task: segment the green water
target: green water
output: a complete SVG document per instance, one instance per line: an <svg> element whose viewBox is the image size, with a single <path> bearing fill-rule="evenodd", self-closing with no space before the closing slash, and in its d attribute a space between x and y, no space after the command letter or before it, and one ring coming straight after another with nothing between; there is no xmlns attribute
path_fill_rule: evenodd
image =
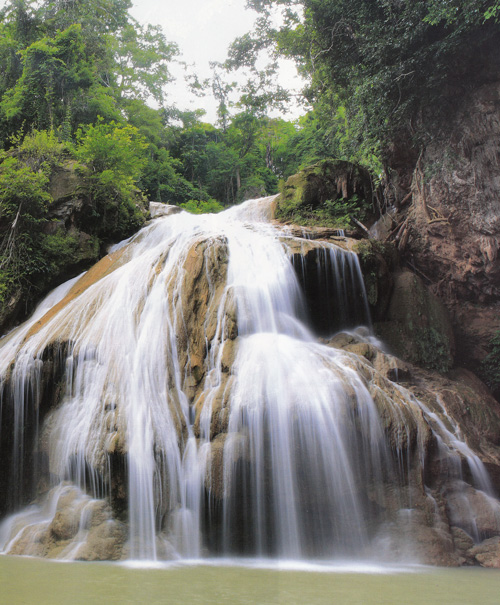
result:
<svg viewBox="0 0 500 605"><path fill-rule="evenodd" d="M0 557L0 601L1 605L118 604L181 604L185 605L210 604L271 604L298 605L347 604L351 605L390 604L406 605L419 604L499 605L500 601L500 571L479 569L434 569L424 568L403 572L368 572L283 570L246 567L198 565L160 568L132 568L111 564L73 563L57 563L34 559L11 557Z"/></svg>

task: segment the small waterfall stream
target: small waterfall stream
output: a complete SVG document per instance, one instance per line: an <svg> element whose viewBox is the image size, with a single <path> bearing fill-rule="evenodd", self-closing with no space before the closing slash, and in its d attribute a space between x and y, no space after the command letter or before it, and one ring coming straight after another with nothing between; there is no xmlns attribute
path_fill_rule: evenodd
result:
<svg viewBox="0 0 500 605"><path fill-rule="evenodd" d="M332 243L300 241L270 223L272 199L263 197L217 215L195 216L184 213L154 219L129 241L117 246L94 269L57 289L43 301L30 320L0 341L2 448L10 469L3 480L11 495L0 510L10 513L0 526L1 552L75 559L122 558L149 560L227 555L268 556L291 559L369 556L375 540L393 531L399 511L410 508L415 484L429 501L416 464L425 460L424 441L431 431L440 445L442 460L468 460L479 490L488 490L485 470L477 455L466 445L456 425L451 431L439 417L402 388L381 377L365 358L317 341L317 332L325 336L370 322L357 255ZM495 515L499 504L490 492Z"/></svg>

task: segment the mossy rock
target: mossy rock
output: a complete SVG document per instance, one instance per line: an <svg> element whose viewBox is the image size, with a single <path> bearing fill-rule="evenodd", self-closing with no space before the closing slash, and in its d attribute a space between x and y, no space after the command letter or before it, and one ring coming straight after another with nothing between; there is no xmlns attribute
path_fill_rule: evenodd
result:
<svg viewBox="0 0 500 605"><path fill-rule="evenodd" d="M372 317L374 321L380 321L386 316L393 288L393 278L392 273L398 265L398 254L392 243L386 244L378 241L365 239L356 243L352 249L358 256L365 285L366 293Z"/></svg>
<svg viewBox="0 0 500 605"><path fill-rule="evenodd" d="M340 228L350 227L349 214L361 216L366 209L371 207L373 194L370 175L366 169L356 164L341 160L324 160L305 169L289 178L277 200L276 219L286 222L293 222L305 225L322 225Z"/></svg>
<svg viewBox="0 0 500 605"><path fill-rule="evenodd" d="M2 303L0 313L0 335L30 314L35 305L50 289L88 269L105 255L107 244L121 240L137 231L146 220L147 212L142 194L137 189L131 199L120 203L115 200L108 200L106 208L101 210L102 217L95 214L95 201L90 192L90 182L86 179L84 168L74 160L66 160L51 167L51 173L47 187L48 203L34 251L33 266L37 263L37 268L23 271L19 277L0 279L0 299Z"/></svg>
<svg viewBox="0 0 500 605"><path fill-rule="evenodd" d="M69 160L60 165L54 167L50 176L49 188L49 192L52 197L54 206L56 206L62 201L76 196L80 190L85 189L85 185L82 178L79 173L78 168L78 163L74 160Z"/></svg>
<svg viewBox="0 0 500 605"><path fill-rule="evenodd" d="M394 286L388 309L386 321L376 323L376 332L389 346L395 354L405 360L425 368L436 370L442 372L448 371L453 366L454 340L451 322L444 306L425 286L419 277L408 271L402 271L394 276Z"/></svg>

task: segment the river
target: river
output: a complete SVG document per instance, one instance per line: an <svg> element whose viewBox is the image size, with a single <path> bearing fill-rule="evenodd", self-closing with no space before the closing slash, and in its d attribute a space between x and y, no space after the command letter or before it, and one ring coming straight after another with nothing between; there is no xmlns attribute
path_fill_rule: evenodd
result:
<svg viewBox="0 0 500 605"><path fill-rule="evenodd" d="M128 565L105 563L61 563L32 558L0 556L0 603L7 605L112 604L132 604L145 603L149 605L182 603L188 605L206 604L257 605L265 604L302 605L344 604L355 605L385 604L496 605L500 602L500 571L477 568L452 569L421 567L394 569L361 564L326 567L280 563L279 565L266 567L257 563L237 566L228 561L225 566L216 561L212 564L188 564L151 567L132 567Z"/></svg>

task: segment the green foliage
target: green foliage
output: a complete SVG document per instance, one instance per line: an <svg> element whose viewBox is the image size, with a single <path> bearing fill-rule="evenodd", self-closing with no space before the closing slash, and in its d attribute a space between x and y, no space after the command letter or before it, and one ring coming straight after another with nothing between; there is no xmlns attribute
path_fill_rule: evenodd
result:
<svg viewBox="0 0 500 605"><path fill-rule="evenodd" d="M145 220L137 202L141 202L136 190L136 183L145 164L145 153L147 145L134 126L100 122L94 126L83 128L79 131L76 145L61 142L53 131L33 131L24 137L21 131L10 140L15 146L12 150L0 154L0 302L5 305L18 292L26 299L30 290L36 291L45 289L56 276L66 275L71 268L84 267L98 258L103 242L128 236ZM80 163L82 194L86 202L78 215L79 228L85 232L85 237L81 238L78 229L65 230L62 226L54 233L49 221L52 198L49 192L49 182L55 168L62 166L65 160L71 160L74 166L76 158Z"/></svg>
<svg viewBox="0 0 500 605"><path fill-rule="evenodd" d="M444 373L450 370L452 363L449 352L449 343L443 333L432 327L419 327L414 330L413 335L417 363L423 367Z"/></svg>
<svg viewBox="0 0 500 605"><path fill-rule="evenodd" d="M497 3L489 7L486 11L484 17L485 15L485 20L492 19L496 21L498 21L500 17L500 3L497 2Z"/></svg>
<svg viewBox="0 0 500 605"><path fill-rule="evenodd" d="M262 13L251 41L246 40L245 44L252 47L263 35L281 55L294 58L301 72L309 77L309 85L305 93L312 103L326 130L334 128L340 157L365 164L376 174L380 167L380 159L393 141L405 137L409 144L421 144L429 136L437 119L443 122L453 106L453 96L463 83L481 75L477 59L487 43L499 37L499 29L494 20L499 5L488 0L402 0L397 2L385 0L250 0L249 5ZM276 18L276 11L281 11L281 18Z"/></svg>
<svg viewBox="0 0 500 605"><path fill-rule="evenodd" d="M144 138L133 125L119 125L114 122L106 123L100 122L78 130L75 156L84 166L83 173L86 178L93 201L93 208L87 219L91 231L107 239L124 235L141 224L141 214L135 203L137 193L136 184L146 163L145 152L148 146Z"/></svg>
<svg viewBox="0 0 500 605"><path fill-rule="evenodd" d="M282 120L273 120L248 113L240 112L227 122L226 129L222 130L200 121L198 114L185 112L177 116L183 123L183 127L172 127L174 138L169 150L172 157L179 162L177 169L185 181L177 183L184 192L188 192L187 183L191 188L191 195L179 201L185 201L191 198L204 199L214 198L225 206L253 197L277 192L278 180L281 168L280 157L287 138L296 131L293 125Z"/></svg>
<svg viewBox="0 0 500 605"><path fill-rule="evenodd" d="M495 18L500 8L500 4L497 2L491 6L491 0L480 2L472 2L469 0L448 0L446 3L441 0L430 0L428 3L428 13L424 20L433 25L437 25L443 22L449 25L460 23L475 24L481 24L487 19Z"/></svg>
<svg viewBox="0 0 500 605"><path fill-rule="evenodd" d="M110 180L110 172L116 177L117 187L122 185L126 186L138 179L145 162L145 156L144 152L148 146L144 138L134 126L116 124L115 122L105 123L101 120L95 125L90 125L77 131L77 138L76 157L83 163L87 165L91 172L98 174L98 180L107 184Z"/></svg>
<svg viewBox="0 0 500 605"><path fill-rule="evenodd" d="M76 267L83 269L87 267L89 262L94 262L99 258L100 246L100 241L96 236L86 239L84 244L75 232L71 231L67 232L62 228L58 228L55 233L43 234L41 242L41 251L46 265L45 270L44 281L50 281L51 277L65 275Z"/></svg>
<svg viewBox="0 0 500 605"><path fill-rule="evenodd" d="M177 53L177 45L167 42L158 27L141 27L129 14L131 0L7 0L0 13L0 291L3 303L16 290L25 304L30 290L47 287L54 275L63 275L64 267L79 266L96 258L104 243L130 235L144 220L143 197L138 187L158 199L172 203L210 196L183 178L180 160L172 155L173 138L166 127L163 112L146 107L145 99L153 98L161 104L164 100L165 86L170 80L169 66ZM80 173L79 185L83 206L76 216L76 230L68 232L62 227L54 234L50 219L49 178L69 161ZM78 230L85 232L85 237L78 236Z"/></svg>
<svg viewBox="0 0 500 605"><path fill-rule="evenodd" d="M362 174L362 169L346 162L337 160L325 160L307 168L288 179L278 199L276 218L285 221L303 225L318 225L341 229L353 227L352 219L363 219L365 213L370 206L369 196L372 192L369 186L365 181L367 176ZM349 181L357 185L356 189L364 192L364 196L354 193L352 184L348 185ZM343 193L339 193L339 183L346 183L343 187Z"/></svg>
<svg viewBox="0 0 500 605"><path fill-rule="evenodd" d="M352 218L361 218L362 212L358 204L358 200L352 199L341 199L327 200L315 208L309 205L303 205L293 208L288 208L286 205L281 207L277 217L291 223L308 226L323 226L338 229L348 229L353 227Z"/></svg>
<svg viewBox="0 0 500 605"><path fill-rule="evenodd" d="M167 42L159 27L149 25L143 28L134 22L122 28L118 36L112 39L112 48L117 61L114 70L118 95L130 98L138 98L145 101L152 96L158 103L163 104L164 100L164 86L172 79L170 74L169 65L174 57L178 54L178 49L175 44Z"/></svg>
<svg viewBox="0 0 500 605"><path fill-rule="evenodd" d="M1 301L2 305L17 287L30 282L33 275L46 269L46 264L41 247L41 228L46 221L47 207L52 200L47 191L48 175L42 170L34 170L24 164L18 159L4 154L0 166L0 287Z"/></svg>
<svg viewBox="0 0 500 605"><path fill-rule="evenodd" d="M334 224L338 228L348 228L353 226L352 218L361 218L362 210L359 204L360 201L357 195L347 199L328 199L318 208L313 212L320 222L327 224Z"/></svg>
<svg viewBox="0 0 500 605"><path fill-rule="evenodd" d="M44 252L48 257L51 262L74 261L77 259L79 250L78 249L79 242L77 237L72 233L66 233L63 229L59 229L53 234L47 234L44 238L43 244Z"/></svg>
<svg viewBox="0 0 500 605"><path fill-rule="evenodd" d="M80 124L95 123L99 114L107 120L123 121L121 109L130 99L146 100L151 97L163 104L165 85L171 80L169 66L178 52L176 45L166 41L158 27L142 27L127 14L131 4L128 0L102 0L38 2L29 0L10 0L0 14L0 136L5 143L10 135L24 126L28 129L60 129L63 140L70 140Z"/></svg>
<svg viewBox="0 0 500 605"><path fill-rule="evenodd" d="M10 227L16 228L21 225L32 226L34 230L43 219L48 203L52 200L47 192L48 176L43 170L35 171L24 165L16 158L4 154L0 166L0 218L4 221L8 222Z"/></svg>
<svg viewBox="0 0 500 605"><path fill-rule="evenodd" d="M0 103L0 110L9 125L15 126L26 121L35 128L54 128L62 125L70 112L75 96L88 89L92 83L92 69L85 51L85 46L80 25L74 24L63 31L57 32L53 38L45 36L34 42L20 52L22 64L22 74L13 87L6 91Z"/></svg>
<svg viewBox="0 0 500 605"><path fill-rule="evenodd" d="M498 393L500 390L500 330L497 330L490 340L489 342L490 348L490 353L483 359L481 366L481 376L492 391Z"/></svg>
<svg viewBox="0 0 500 605"><path fill-rule="evenodd" d="M68 156L70 150L68 145L64 142L59 140L54 131L42 131L34 130L25 136L17 147L17 155L28 165L34 169L44 168L46 172L50 167L61 165L64 158ZM10 140L14 142L18 138L14 136Z"/></svg>
<svg viewBox="0 0 500 605"><path fill-rule="evenodd" d="M208 200L190 200L187 202L179 204L181 208L182 208L188 212L194 214L217 213L225 209L220 203L213 199Z"/></svg>

